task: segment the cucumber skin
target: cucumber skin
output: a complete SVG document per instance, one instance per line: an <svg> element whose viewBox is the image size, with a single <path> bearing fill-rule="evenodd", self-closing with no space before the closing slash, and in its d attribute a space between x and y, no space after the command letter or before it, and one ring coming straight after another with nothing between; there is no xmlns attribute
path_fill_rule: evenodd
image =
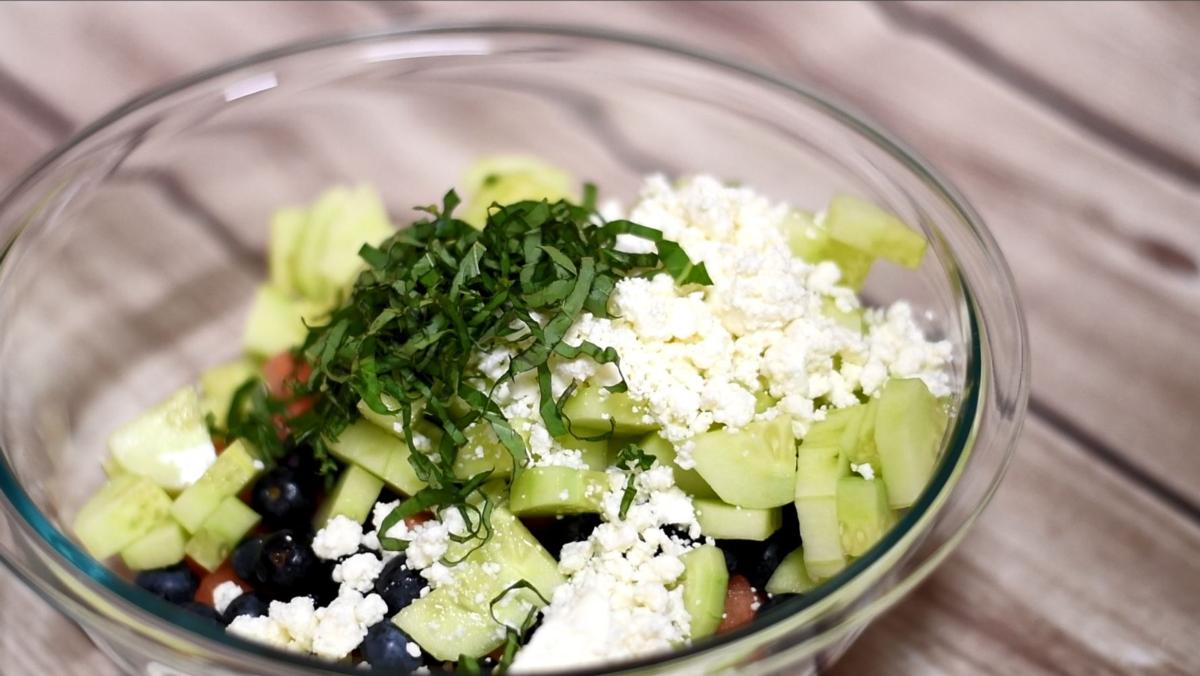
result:
<svg viewBox="0 0 1200 676"><path fill-rule="evenodd" d="M703 545L687 552L680 557L685 567L683 582L684 588L684 604L691 618L691 639L694 640L714 634L722 621L729 577L723 552L714 545Z"/></svg>
<svg viewBox="0 0 1200 676"><path fill-rule="evenodd" d="M894 510L911 506L924 490L934 470L941 441L947 426L947 417L943 407L919 378L907 379L892 379L885 383L878 399L874 434L882 478L887 485L889 504Z"/></svg>

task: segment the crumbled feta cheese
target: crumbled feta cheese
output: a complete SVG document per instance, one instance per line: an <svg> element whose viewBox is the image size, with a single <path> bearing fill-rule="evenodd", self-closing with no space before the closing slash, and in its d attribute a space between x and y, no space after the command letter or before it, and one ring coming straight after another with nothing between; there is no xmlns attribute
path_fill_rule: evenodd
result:
<svg viewBox="0 0 1200 676"><path fill-rule="evenodd" d="M237 582L231 581L225 581L216 586L213 590L213 606L217 613L223 615L230 604L244 593L243 589Z"/></svg>
<svg viewBox="0 0 1200 676"><path fill-rule="evenodd" d="M329 521L326 526L318 531L313 540L312 547L315 554L321 559L332 560L355 553L358 549L362 540L363 532L360 524L342 515L338 515Z"/></svg>
<svg viewBox="0 0 1200 676"><path fill-rule="evenodd" d="M406 644L406 651L408 655L414 658L420 658L422 654L421 647L416 643L411 641Z"/></svg>
<svg viewBox="0 0 1200 676"><path fill-rule="evenodd" d="M639 472L634 483L638 493L623 520L619 513L627 475L617 470L610 471L610 489L603 497L605 523L600 524L586 541L565 544L560 555L559 570L570 579L557 588L543 614L543 623L517 655L512 668L517 672L531 672L583 666L666 650L689 639L690 618L683 603L683 587L679 583L685 567L679 557L688 546L667 536L661 527L672 524L699 532L690 498L675 486L671 468L663 466Z"/></svg>
<svg viewBox="0 0 1200 676"><path fill-rule="evenodd" d="M380 558L370 553L362 553L353 555L336 565L332 572L332 579L351 589L361 593L370 590L383 568L384 564Z"/></svg>
<svg viewBox="0 0 1200 676"><path fill-rule="evenodd" d="M874 469L870 463L860 463L862 464L851 463L850 466L851 471L858 474L863 478L867 480L873 480L875 477Z"/></svg>

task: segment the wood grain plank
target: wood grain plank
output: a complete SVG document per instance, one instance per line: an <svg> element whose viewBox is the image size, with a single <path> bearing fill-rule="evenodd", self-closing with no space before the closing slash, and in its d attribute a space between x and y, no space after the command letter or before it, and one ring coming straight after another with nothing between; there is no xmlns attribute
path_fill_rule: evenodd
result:
<svg viewBox="0 0 1200 676"><path fill-rule="evenodd" d="M1200 67L1200 54L1195 37L1200 29L1200 12L1193 4L1154 2L1130 3L955 3L881 3L877 7L904 29L929 35L964 58L974 62L1100 138L1192 184L1200 186L1200 81L1194 75Z"/></svg>

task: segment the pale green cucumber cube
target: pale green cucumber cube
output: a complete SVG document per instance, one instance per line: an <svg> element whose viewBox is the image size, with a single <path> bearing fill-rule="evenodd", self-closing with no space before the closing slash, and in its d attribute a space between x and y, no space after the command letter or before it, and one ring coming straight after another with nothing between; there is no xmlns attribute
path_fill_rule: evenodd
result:
<svg viewBox="0 0 1200 676"><path fill-rule="evenodd" d="M482 228L486 221L488 209L492 203L509 204L520 201L545 199L552 202L573 196L573 180L569 174L537 158L518 155L500 155L482 158L469 168L463 179L464 192L469 198L459 217L477 228Z"/></svg>
<svg viewBox="0 0 1200 676"><path fill-rule="evenodd" d="M684 588L683 595L684 605L690 616L691 637L692 641L714 634L723 619L729 577L723 552L714 545L703 545L687 552L680 557L685 567L683 582Z"/></svg>
<svg viewBox="0 0 1200 676"><path fill-rule="evenodd" d="M133 475L122 475L111 480L85 504L80 509L73 523L74 532L92 557L103 560L117 553L148 533L168 516L171 506L171 499L163 489L147 479Z"/></svg>
<svg viewBox="0 0 1200 676"><path fill-rule="evenodd" d="M787 504L793 499L796 476L796 445L789 416L778 416L770 420L753 422L738 430L723 429L701 434L693 438L692 456L695 462L695 469L723 501L744 507L757 508L769 508Z"/></svg>
<svg viewBox="0 0 1200 676"><path fill-rule="evenodd" d="M860 557L883 537L895 522L895 515L888 505L887 490L883 480L870 480L857 476L846 476L838 481L837 510L843 549L849 556Z"/></svg>
<svg viewBox="0 0 1200 676"><path fill-rule="evenodd" d="M100 463L107 479L114 479L120 476L131 474L123 466L110 456L106 456Z"/></svg>
<svg viewBox="0 0 1200 676"><path fill-rule="evenodd" d="M190 533L194 533L225 498L237 495L251 483L265 467L243 440L237 440L225 449L199 479L181 493L170 507L171 515Z"/></svg>
<svg viewBox="0 0 1200 676"><path fill-rule="evenodd" d="M602 499L608 488L607 474L602 471L584 470L568 467L550 466L528 468L513 480L510 493L509 509L518 516L550 516L585 513L598 513L602 511Z"/></svg>
<svg viewBox="0 0 1200 676"><path fill-rule="evenodd" d="M109 454L127 472L145 477L169 491L177 492L194 483L215 462L216 454L196 390L192 387L185 387L133 420L121 426L107 438Z"/></svg>
<svg viewBox="0 0 1200 676"><path fill-rule="evenodd" d="M924 489L933 473L943 436L947 426L947 415L943 405L930 393L922 380L914 379L890 379L884 386L878 398L875 426L875 437L881 477L887 485L889 503L892 508L904 508L913 504Z"/></svg>
<svg viewBox="0 0 1200 676"><path fill-rule="evenodd" d="M807 442L802 444L798 452L798 459L793 494L795 499L818 497L836 497L838 479L849 474L849 465L845 456L837 445L815 446Z"/></svg>
<svg viewBox="0 0 1200 676"><path fill-rule="evenodd" d="M608 442L604 440L585 440L576 438L570 435L566 435L555 439L566 449L577 450L581 453L581 461L590 469L600 471L605 470L608 466Z"/></svg>
<svg viewBox="0 0 1200 676"><path fill-rule="evenodd" d="M210 572L221 566L236 546L260 522L260 516L238 498L233 495L224 499L209 516L186 544L184 551L190 559Z"/></svg>
<svg viewBox="0 0 1200 676"><path fill-rule="evenodd" d="M207 369L200 377L200 401L202 410L206 416L211 413L218 427L225 427L230 406L235 393L247 380L258 375L258 370L249 359L239 359Z"/></svg>
<svg viewBox="0 0 1200 676"><path fill-rule="evenodd" d="M506 594L494 606L495 617L503 624L497 624L490 614L492 602L513 583L525 579L547 600L563 581L554 559L516 518L502 506L493 510L491 520L493 535L485 544L469 554L464 561L450 568L454 579L401 610L393 620L408 636L436 658L445 661L457 660L460 656L481 657L503 644L505 637L504 625L519 626L531 610L545 605L531 589L517 589ZM447 558L459 559L478 544L475 539L464 543L452 543Z"/></svg>
<svg viewBox="0 0 1200 676"><path fill-rule="evenodd" d="M818 584L810 577L805 564L803 547L791 551L781 562L769 579L765 588L767 592L774 595L783 594L798 594L808 592Z"/></svg>
<svg viewBox="0 0 1200 676"><path fill-rule="evenodd" d="M347 189L335 188L324 194L310 211L301 250L301 265L295 273L306 296L314 301L327 306L346 296L361 270L367 266L358 253L364 244L378 245L395 233L381 198L375 190L367 185Z"/></svg>
<svg viewBox="0 0 1200 676"><path fill-rule="evenodd" d="M383 480L388 486L405 495L413 495L427 485L418 478L410 461L411 451L404 440L365 420L358 420L342 431L336 440L327 441L330 453L344 462L359 466Z"/></svg>
<svg viewBox="0 0 1200 676"><path fill-rule="evenodd" d="M832 199L826 212L825 223L832 238L873 256L884 258L906 267L914 269L920 266L927 244L924 237L910 228L894 215L866 200L839 194Z"/></svg>
<svg viewBox="0 0 1200 676"><path fill-rule="evenodd" d="M878 400L873 399L858 407L860 414L848 422L842 434L840 445L849 462L853 464L862 464L869 463L875 468L879 468L879 460L875 435L876 420L878 409Z"/></svg>
<svg viewBox="0 0 1200 676"><path fill-rule="evenodd" d="M476 423L466 430L467 443L459 448L453 468L456 477L465 480L482 472L491 471L494 478L501 478L511 476L513 472L513 459L512 455L487 424Z"/></svg>
<svg viewBox="0 0 1200 676"><path fill-rule="evenodd" d="M350 464L343 470L336 483L333 490L325 499L314 518L314 528L321 529L332 519L337 516L344 516L361 524L370 516L373 507L381 494L384 484L383 480L358 465Z"/></svg>
<svg viewBox="0 0 1200 676"><path fill-rule="evenodd" d="M327 312L324 307L307 301L293 299L274 287L264 285L257 290L244 330L243 343L248 354L260 358L266 358L301 345L307 336L306 321L313 326L323 319Z"/></svg>
<svg viewBox="0 0 1200 676"><path fill-rule="evenodd" d="M127 567L134 571L156 569L175 564L183 560L185 555L186 533L179 524L172 519L168 518L141 537L120 551L120 556Z"/></svg>
<svg viewBox="0 0 1200 676"><path fill-rule="evenodd" d="M763 541L780 528L782 521L781 509L777 507L762 509L749 508L726 504L717 500L703 499L693 500L697 520L704 535L712 538Z"/></svg>
<svg viewBox="0 0 1200 676"><path fill-rule="evenodd" d="M300 291L296 282L298 275L293 265L307 220L307 213L301 208L286 208L275 212L271 219L268 249L268 277L270 285L289 295L297 295Z"/></svg>
<svg viewBox="0 0 1200 676"><path fill-rule="evenodd" d="M681 469L676 463L677 450L672 444L657 433L652 433L638 442L640 447L647 453L654 456L659 464L671 467L677 486L686 493L694 497L703 498L717 498L717 494L700 475L695 469Z"/></svg>
<svg viewBox="0 0 1200 676"><path fill-rule="evenodd" d="M840 525L838 520L836 496L831 495L826 497L808 497L798 498L795 503L799 524L801 539L804 545L804 562L809 575L815 580L819 581L831 577L845 567L846 559L841 542Z"/></svg>
<svg viewBox="0 0 1200 676"><path fill-rule="evenodd" d="M861 404L842 408L831 408L827 410L825 419L812 423L807 433L802 440L801 449L804 445L813 446L835 446L840 448L845 428L856 421L858 417L862 415L864 407Z"/></svg>
<svg viewBox="0 0 1200 676"><path fill-rule="evenodd" d="M613 393L595 385L583 385L564 404L562 412L570 421L571 428L578 433L608 432L611 428L616 435L637 435L652 431L657 427L648 417L645 405L637 402L626 392Z"/></svg>
<svg viewBox="0 0 1200 676"><path fill-rule="evenodd" d="M784 233L788 240L789 246L794 255L810 263L830 261L838 265L841 272L840 285L856 290L860 290L869 274L874 258L870 255L845 244L832 238L827 227L816 223L811 216L802 212L795 212L784 222Z"/></svg>

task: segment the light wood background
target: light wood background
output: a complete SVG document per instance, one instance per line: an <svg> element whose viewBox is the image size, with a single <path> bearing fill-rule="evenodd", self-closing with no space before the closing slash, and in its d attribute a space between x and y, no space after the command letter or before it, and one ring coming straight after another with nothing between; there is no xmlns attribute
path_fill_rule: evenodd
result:
<svg viewBox="0 0 1200 676"><path fill-rule="evenodd" d="M834 674L1200 674L1200 255L1200 3L1035 4L628 4L574 3L336 4L78 4L0 4L0 182L5 183L87 121L146 88L204 66L287 41L328 33L427 21L515 18L609 26L655 34L738 57L837 93L910 142L957 182L990 223L1014 271L1029 320L1033 347L1033 398L1026 431L1009 475L990 509L957 553L918 591L869 629ZM77 630L0 572L0 673L106 676L117 673Z"/></svg>

